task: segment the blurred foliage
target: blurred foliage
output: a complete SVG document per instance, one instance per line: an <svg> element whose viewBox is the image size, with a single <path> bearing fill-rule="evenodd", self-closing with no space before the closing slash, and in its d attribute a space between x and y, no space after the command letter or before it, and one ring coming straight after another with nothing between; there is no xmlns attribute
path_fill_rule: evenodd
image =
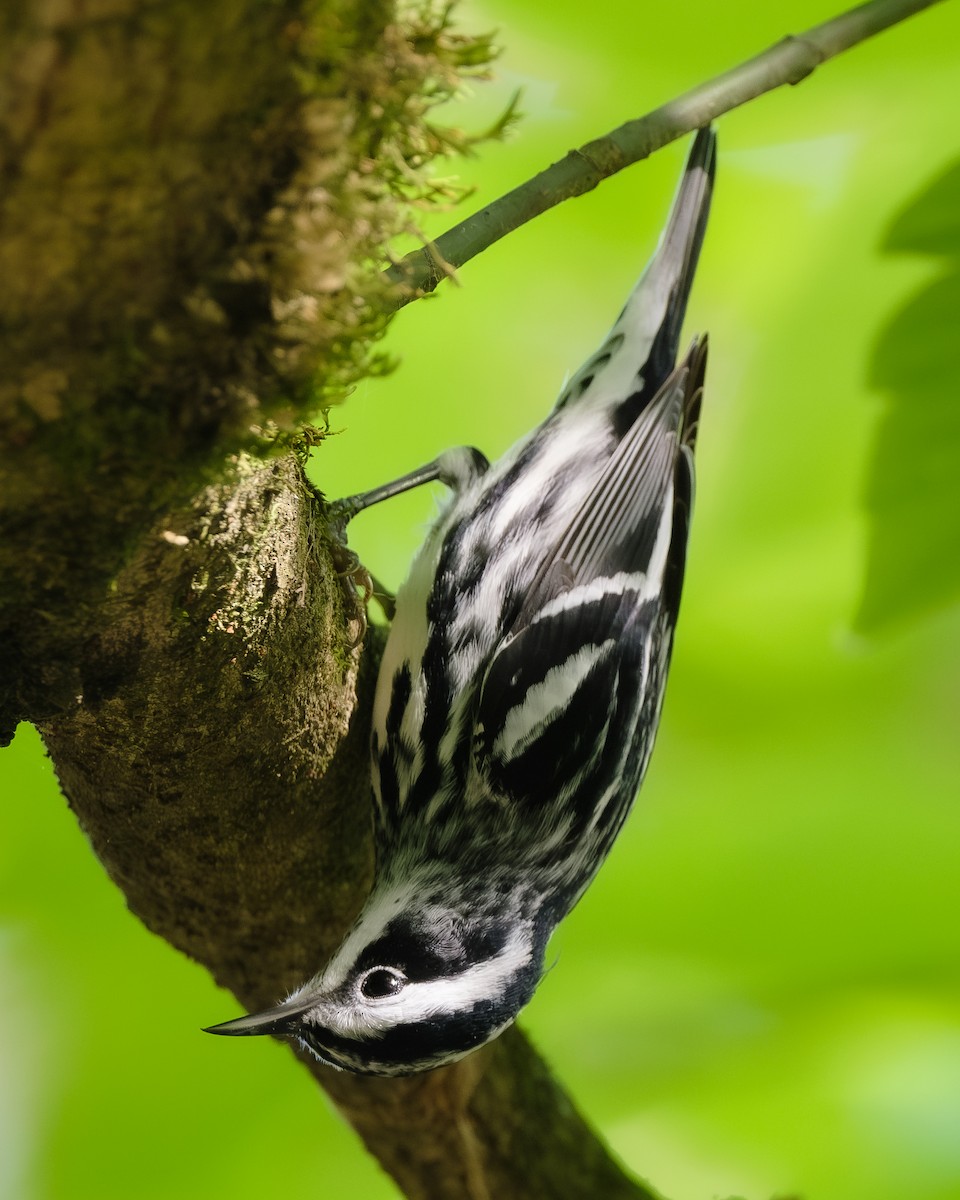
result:
<svg viewBox="0 0 960 1200"><path fill-rule="evenodd" d="M889 419L907 359L885 357L890 315L933 286L947 309L922 301L934 325L956 320L942 262L881 252L893 215L957 157L956 108L960 7L942 4L829 64L802 85L758 100L720 121L719 188L690 315L690 330L710 328L712 356L700 443L700 478L686 595L663 727L645 791L608 865L555 940L556 962L523 1022L626 1162L672 1200L800 1194L815 1200L955 1200L960 1191L960 870L960 739L960 613L945 607L923 619L880 580L874 594L902 619L897 635L866 641L852 633L876 511L862 508L881 421ZM0 1193L3 1200L300 1195L394 1197L394 1191L283 1048L203 1038L198 1027L237 1011L200 971L138 927L84 845L31 730L25 728L0 761ZM543 415L563 380L599 342L656 239L685 149L675 146L519 232L462 270L462 285L401 313L386 346L403 364L393 377L363 384L332 422L346 431L315 449L315 480L331 495L356 492L464 441L495 455ZM477 188L477 207L576 145L837 9L825 3L686 0L675 6L491 0L461 10L472 29L498 25L507 48L497 82L464 103L455 121L484 129L522 84L525 119L515 138L449 170ZM435 501L411 495L362 516L351 541L387 584L400 579ZM930 352L925 321L901 317L897 342L940 398L954 382L949 353ZM943 499L924 514L924 536L956 560L955 507ZM920 452L944 447L949 416L941 403L930 439L913 432L898 452L902 480ZM903 217L897 244L919 244ZM430 219L434 235L462 214Z"/></svg>
<svg viewBox="0 0 960 1200"><path fill-rule="evenodd" d="M946 258L946 271L905 304L881 333L873 360L870 381L890 398L880 425L866 493L872 518L864 594L856 621L863 631L960 599L960 365L960 162L955 162L895 218L885 239L884 250Z"/></svg>

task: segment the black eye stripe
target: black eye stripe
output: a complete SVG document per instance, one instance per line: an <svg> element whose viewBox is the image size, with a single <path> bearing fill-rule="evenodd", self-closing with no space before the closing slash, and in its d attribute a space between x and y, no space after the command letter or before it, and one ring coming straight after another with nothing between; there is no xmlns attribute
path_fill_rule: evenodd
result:
<svg viewBox="0 0 960 1200"><path fill-rule="evenodd" d="M452 973L466 965L461 947L451 947L452 954L445 955L421 933L412 930L403 922L391 922L382 936L365 949L357 965L360 969L374 969L386 962L401 970L408 979L419 982Z"/></svg>
<svg viewBox="0 0 960 1200"><path fill-rule="evenodd" d="M419 927L401 918L391 922L378 939L365 948L355 965L358 972L369 971L387 964L412 982L423 982L458 974L472 966L495 956L502 948L510 931L510 921L491 921L482 928L471 929L465 922L450 920Z"/></svg>

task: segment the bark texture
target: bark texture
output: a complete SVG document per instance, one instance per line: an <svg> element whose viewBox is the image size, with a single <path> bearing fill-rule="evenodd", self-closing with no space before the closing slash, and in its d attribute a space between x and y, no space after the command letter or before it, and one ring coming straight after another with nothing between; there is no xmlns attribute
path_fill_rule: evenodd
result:
<svg viewBox="0 0 960 1200"><path fill-rule="evenodd" d="M400 24L380 0L210 0L38 0L0 13L0 623L0 726L7 737L20 719L40 727L68 800L102 863L144 924L205 966L248 1007L263 1007L313 973L344 932L369 887L371 868L367 722L382 634L371 629L362 655L352 644L350 612L333 566L321 501L304 479L295 433L308 415L372 367L370 341L382 325L382 280L371 264L390 233L407 220L404 203L430 156L448 142L425 121L430 104L448 94L462 68L489 58L488 43L454 36L443 13L418 12ZM643 1197L595 1139L519 1032L456 1066L406 1081L362 1080L309 1067L354 1124L366 1144L410 1197Z"/></svg>

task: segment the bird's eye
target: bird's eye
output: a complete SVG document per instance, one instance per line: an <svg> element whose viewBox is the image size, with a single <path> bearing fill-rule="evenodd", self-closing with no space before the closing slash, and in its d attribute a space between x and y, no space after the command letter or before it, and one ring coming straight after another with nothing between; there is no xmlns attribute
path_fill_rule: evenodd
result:
<svg viewBox="0 0 960 1200"><path fill-rule="evenodd" d="M405 985L408 980L398 971L392 968L378 967L367 972L360 985L360 990L363 996L369 999L377 999L384 998L397 994Z"/></svg>

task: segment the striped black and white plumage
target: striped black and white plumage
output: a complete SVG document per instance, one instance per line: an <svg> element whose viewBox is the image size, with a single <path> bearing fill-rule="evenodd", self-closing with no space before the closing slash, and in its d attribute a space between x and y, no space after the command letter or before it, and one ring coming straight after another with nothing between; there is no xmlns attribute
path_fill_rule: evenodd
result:
<svg viewBox="0 0 960 1200"><path fill-rule="evenodd" d="M705 337L676 363L680 329L707 218L715 161L715 135L704 129L696 137L661 245L601 348L570 381L547 419L493 466L469 448L450 452L400 486L440 477L453 488L453 498L432 529L401 591L378 682L372 743L377 859L376 884L357 922L329 964L278 1008L216 1027L223 1034L279 1033L297 1036L323 1061L351 1071L388 1075L414 1072L452 1061L497 1035L530 999L541 977L548 937L590 883L622 825L644 774L657 729L679 604L693 491L693 455L706 357Z"/></svg>

